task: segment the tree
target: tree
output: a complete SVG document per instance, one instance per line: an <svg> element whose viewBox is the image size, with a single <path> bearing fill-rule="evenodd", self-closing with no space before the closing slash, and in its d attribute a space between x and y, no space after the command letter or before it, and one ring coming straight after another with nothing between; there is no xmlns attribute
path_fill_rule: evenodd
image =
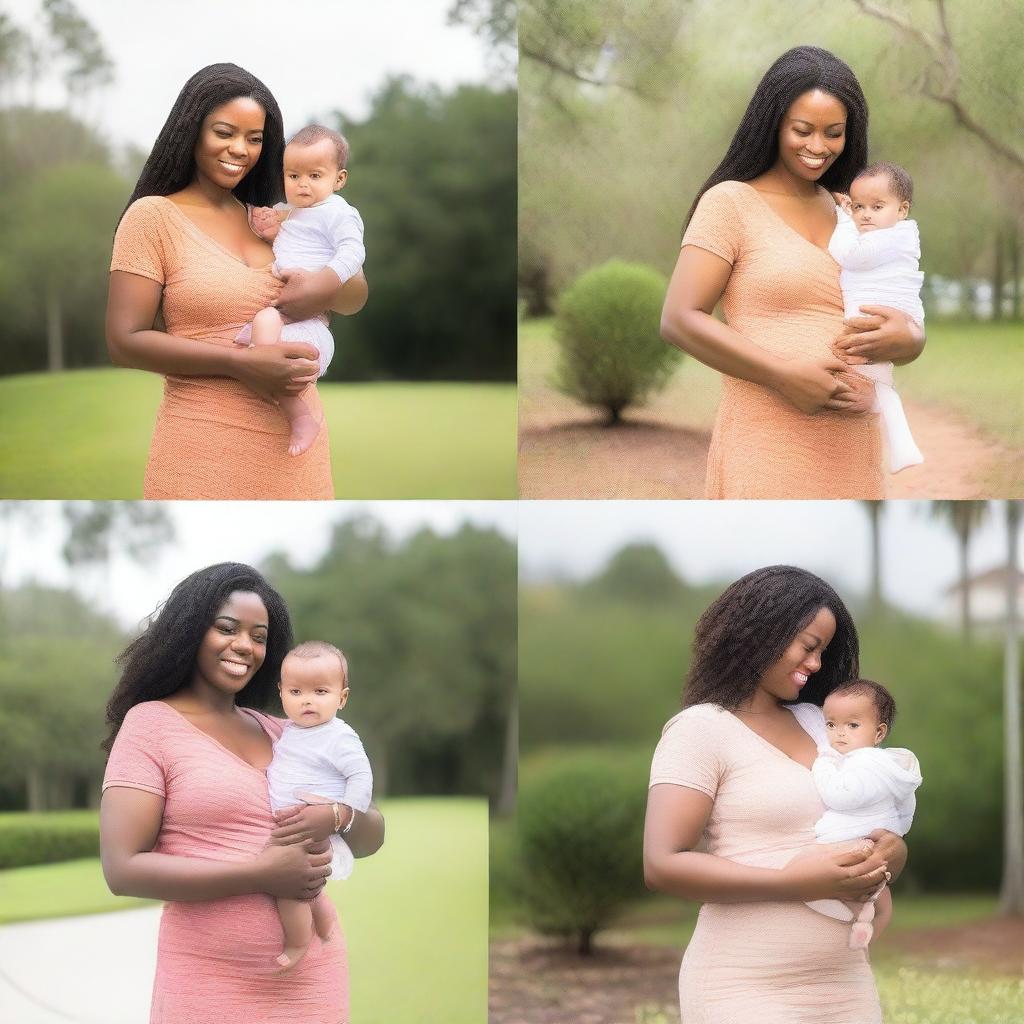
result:
<svg viewBox="0 0 1024 1024"><path fill-rule="evenodd" d="M881 527L881 519L885 509L885 502L876 500L866 500L861 502L868 515L870 525L871 543L870 587L869 600L873 610L878 610L883 603L882 590Z"/></svg>
<svg viewBox="0 0 1024 1024"><path fill-rule="evenodd" d="M960 615L961 631L965 638L969 638L971 633L969 558L969 547L972 531L982 523L988 512L988 503L984 501L960 500L939 500L931 503L933 516L946 522L953 528L958 540L959 564Z"/></svg>
<svg viewBox="0 0 1024 1024"><path fill-rule="evenodd" d="M513 74L517 58L516 29L517 12L515 0L455 0L448 12L448 24L459 24L468 26L479 35L486 39L490 47L491 58L501 75Z"/></svg>
<svg viewBox="0 0 1024 1024"><path fill-rule="evenodd" d="M621 548L613 555L604 571L586 584L586 590L615 600L663 606L679 596L682 584L661 549L655 543L633 543Z"/></svg>
<svg viewBox="0 0 1024 1024"><path fill-rule="evenodd" d="M1019 569L1019 537L1021 522L1021 501L1007 500L1006 506L1007 547L1006 640L1004 679L1004 730L1005 752L1004 775L1004 852L1003 875L1000 897L1000 912L1006 915L1024 916L1024 799L1022 789L1021 715L1020 628L1018 599L1021 577Z"/></svg>

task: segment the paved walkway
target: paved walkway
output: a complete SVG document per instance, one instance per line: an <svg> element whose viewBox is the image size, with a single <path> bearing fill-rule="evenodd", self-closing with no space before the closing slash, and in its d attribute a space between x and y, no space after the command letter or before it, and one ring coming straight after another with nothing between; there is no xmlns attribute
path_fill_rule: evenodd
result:
<svg viewBox="0 0 1024 1024"><path fill-rule="evenodd" d="M155 963L160 906L128 911L0 926L0 1020L7 1024L145 1024L148 1018Z"/></svg>

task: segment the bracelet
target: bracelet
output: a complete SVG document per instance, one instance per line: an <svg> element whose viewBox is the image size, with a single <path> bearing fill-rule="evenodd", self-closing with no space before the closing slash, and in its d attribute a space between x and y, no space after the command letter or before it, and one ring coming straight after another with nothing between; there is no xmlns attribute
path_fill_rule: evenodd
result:
<svg viewBox="0 0 1024 1024"><path fill-rule="evenodd" d="M331 804L334 816L334 834L345 835L350 831L354 822L355 813L354 809L350 808L350 815L347 823L343 828L341 824L340 803L336 802Z"/></svg>
<svg viewBox="0 0 1024 1024"><path fill-rule="evenodd" d="M339 833L341 828L340 811L339 804L335 802L331 804L334 818L334 824L333 833Z"/></svg>

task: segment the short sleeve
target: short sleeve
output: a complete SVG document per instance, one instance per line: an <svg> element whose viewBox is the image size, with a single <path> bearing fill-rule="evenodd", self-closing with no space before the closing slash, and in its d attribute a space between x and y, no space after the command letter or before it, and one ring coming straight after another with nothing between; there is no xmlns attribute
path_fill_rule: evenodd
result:
<svg viewBox="0 0 1024 1024"><path fill-rule="evenodd" d="M160 747L160 726L152 707L144 704L132 708L127 714L115 739L108 761L103 782L103 791L110 787L123 787L139 789L162 797L166 795L163 757Z"/></svg>
<svg viewBox="0 0 1024 1024"><path fill-rule="evenodd" d="M682 239L682 246L691 245L709 251L733 265L739 256L743 235L743 221L736 204L733 188L736 183L723 182L706 191L699 201Z"/></svg>
<svg viewBox="0 0 1024 1024"><path fill-rule="evenodd" d="M721 715L720 711L702 705L686 709L667 723L655 751L652 763L649 786L667 783L696 790L712 798L716 796L723 772L723 763L719 753L719 724L713 716Z"/></svg>
<svg viewBox="0 0 1024 1024"><path fill-rule="evenodd" d="M162 216L157 206L157 197L143 197L130 206L121 220L115 235L110 270L121 271L147 278L163 285L166 279L166 231Z"/></svg>

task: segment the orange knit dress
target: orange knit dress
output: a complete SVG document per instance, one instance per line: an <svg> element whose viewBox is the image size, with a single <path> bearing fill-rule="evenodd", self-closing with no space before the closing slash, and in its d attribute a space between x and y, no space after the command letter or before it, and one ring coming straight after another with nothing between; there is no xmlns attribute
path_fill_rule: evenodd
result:
<svg viewBox="0 0 1024 1024"><path fill-rule="evenodd" d="M338 928L325 945L315 936L308 952L294 969L282 975L274 959L282 949L283 933L273 897L256 893L203 901L165 903L160 923L150 1024L348 1024L348 962L344 940ZM114 742L102 786L140 789L164 798L163 815L154 851L174 857L233 862L253 859L263 848L276 825L270 806L265 772L236 756L164 701L141 702L128 712ZM280 736L283 722L249 709L240 709L254 718L273 741Z"/></svg>
<svg viewBox="0 0 1024 1024"><path fill-rule="evenodd" d="M285 415L233 378L167 376L147 462L143 491L145 499L334 499L326 423L310 449L298 458L287 455L289 428ZM251 268L203 232L168 197L150 196L139 199L128 208L117 230L110 269L151 279L163 286L162 314L168 334L228 346L242 327L280 294L281 282L266 268ZM314 415L321 416L323 411L314 386L302 395Z"/></svg>
<svg viewBox="0 0 1024 1024"><path fill-rule="evenodd" d="M729 180L712 187L702 197L684 234L682 245L693 245L725 259L734 267L721 300L726 323L746 339L782 358L814 358L831 354L830 346L843 328L843 303L839 283L839 268L833 258L787 225L750 184ZM828 411L804 415L773 389L723 375L722 397L713 429L707 467L706 497L728 499L882 499L884 486L881 437L876 413L851 417Z"/></svg>

